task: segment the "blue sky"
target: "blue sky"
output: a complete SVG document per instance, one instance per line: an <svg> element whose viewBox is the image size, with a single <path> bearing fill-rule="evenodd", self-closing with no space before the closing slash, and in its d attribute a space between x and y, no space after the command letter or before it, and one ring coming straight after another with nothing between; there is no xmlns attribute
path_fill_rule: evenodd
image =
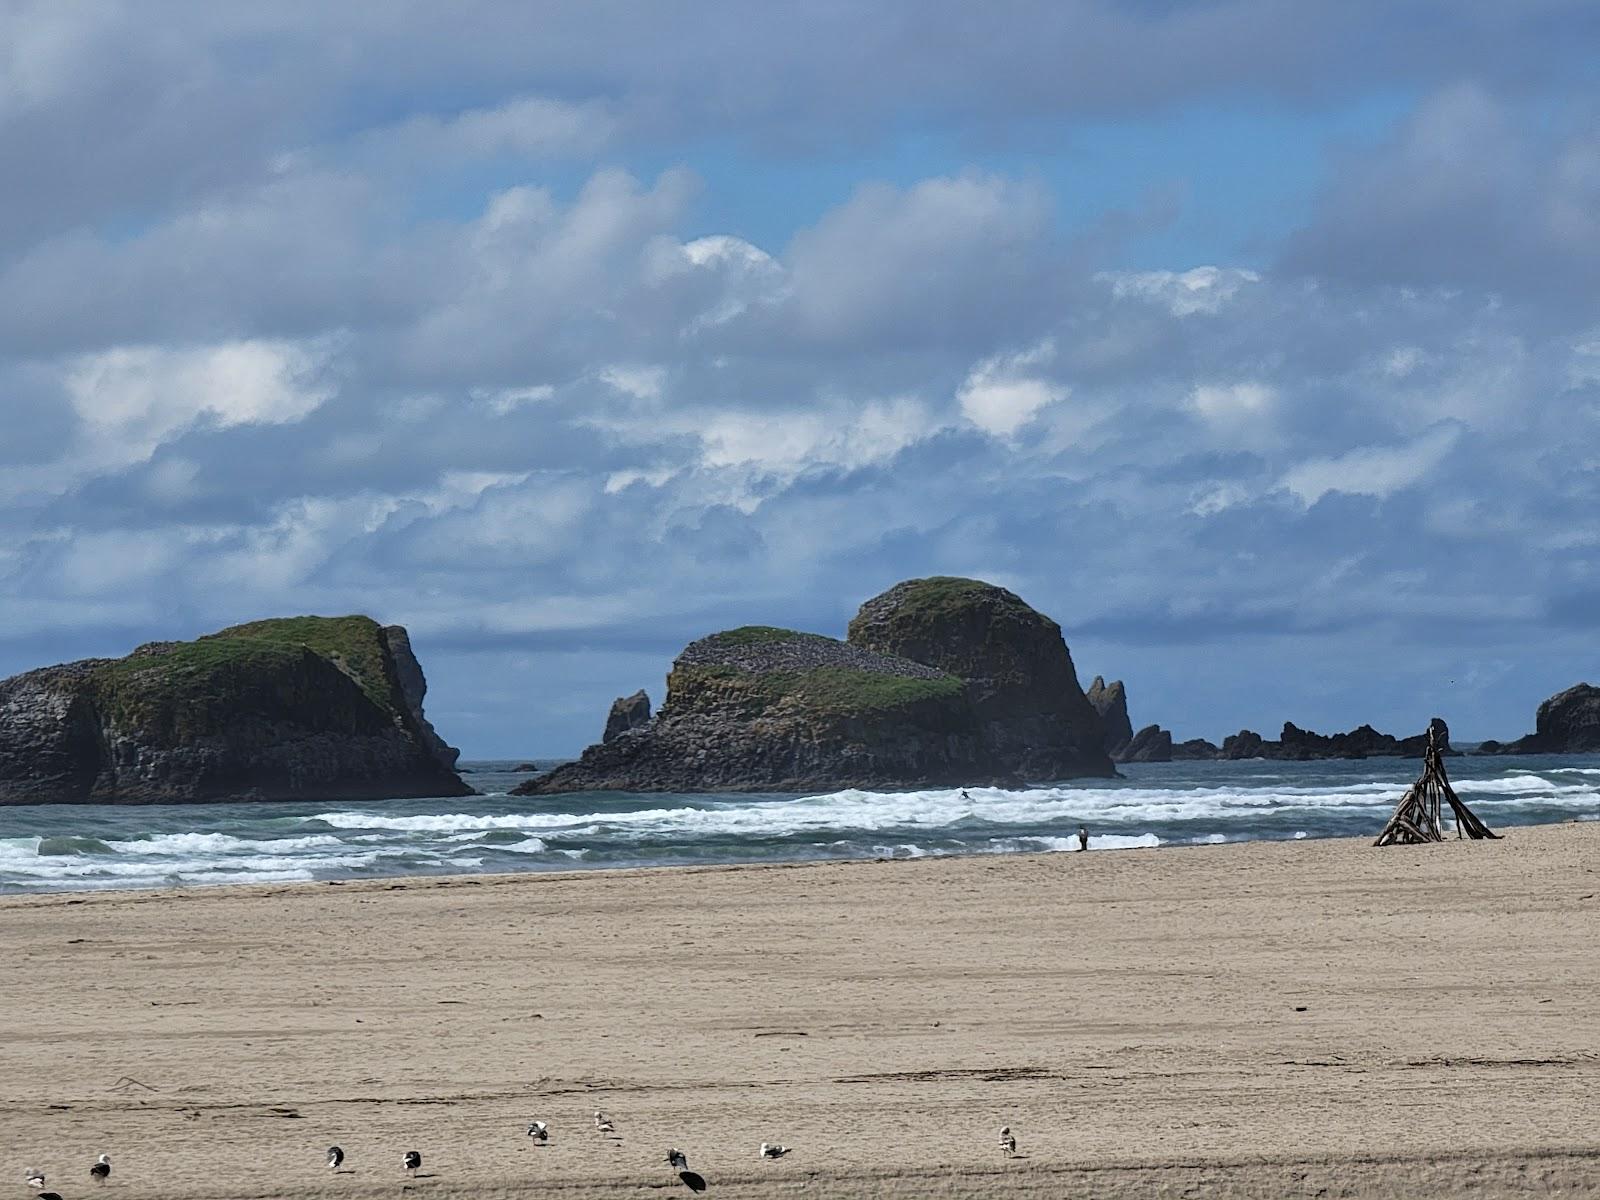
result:
<svg viewBox="0 0 1600 1200"><path fill-rule="evenodd" d="M658 702L672 654L694 635L753 620L839 633L859 602L902 577L958 572L1003 582L1063 623L1081 674L1125 678L1134 719L1217 740L1243 726L1418 730L1437 712L1465 738L1521 734L1541 698L1595 673L1600 420L1600 10L1579 0L1063 2L845 4L411 3L262 6L99 2L0 6L0 635L0 674L279 613L365 611L409 626L432 683L429 714L471 756L573 753L597 734L610 698L644 686Z"/></svg>

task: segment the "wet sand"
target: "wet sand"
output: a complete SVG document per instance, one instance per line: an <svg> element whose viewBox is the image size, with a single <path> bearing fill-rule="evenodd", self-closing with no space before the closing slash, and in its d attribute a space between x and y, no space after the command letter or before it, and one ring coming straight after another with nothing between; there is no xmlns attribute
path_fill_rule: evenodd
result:
<svg viewBox="0 0 1600 1200"><path fill-rule="evenodd" d="M680 1146L717 1196L1600 1195L1600 822L1510 830L1503 841L1380 850L1340 841L864 863L608 872L21 897L0 900L6 970L0 977L0 1183L38 1165L68 1200L92 1191L126 1197L622 1196L685 1192L664 1158ZM91 1185L87 1167L100 1152L113 1156L112 1181ZM538 1149L523 1133L530 1118L550 1122L551 1145ZM1006 1161L995 1143L1002 1123L1016 1131L1020 1156ZM321 1164L330 1143L347 1150L347 1172L332 1176ZM419 1179L406 1179L400 1155L413 1147L425 1155ZM757 1158L763 1139L795 1147L779 1162ZM617 1139L594 1131L595 1108L615 1118Z"/></svg>

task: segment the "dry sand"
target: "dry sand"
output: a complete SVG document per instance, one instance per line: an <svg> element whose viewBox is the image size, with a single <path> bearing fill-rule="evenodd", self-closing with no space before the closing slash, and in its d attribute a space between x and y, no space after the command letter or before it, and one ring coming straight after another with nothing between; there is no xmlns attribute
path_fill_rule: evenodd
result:
<svg viewBox="0 0 1600 1200"><path fill-rule="evenodd" d="M1377 850L1357 842L1262 843L1149 851L27 897L0 900L6 970L0 977L0 1186L24 1195L23 1169L40 1165L68 1200L92 1191L123 1197L621 1196L683 1192L663 1156L678 1145L718 1196L1200 1196L1600 1194L1600 823L1511 830L1502 842ZM85 1173L97 1153L112 1154L114 1178L101 1190ZM321 1157L334 1141L346 1148L350 1173L329 1176ZM1021 1156L1005 1162L995 1142L1000 1124L1017 1131ZM550 1122L552 1144L535 1149L523 1131L532 1117ZM422 1178L406 1180L399 1161L408 1147L425 1154ZM598 1107L615 1117L619 1140L598 1136L589 1115ZM757 1160L763 1139L795 1147L781 1162Z"/></svg>

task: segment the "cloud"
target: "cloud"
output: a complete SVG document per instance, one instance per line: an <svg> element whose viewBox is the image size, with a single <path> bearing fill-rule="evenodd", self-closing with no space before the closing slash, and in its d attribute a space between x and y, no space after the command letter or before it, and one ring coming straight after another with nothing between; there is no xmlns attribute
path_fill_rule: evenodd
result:
<svg viewBox="0 0 1600 1200"><path fill-rule="evenodd" d="M1404 445L1359 447L1337 457L1307 461L1292 468L1283 476L1282 485L1308 507L1330 492L1386 498L1397 491L1418 484L1444 459L1459 438L1459 429L1445 427Z"/></svg>
<svg viewBox="0 0 1600 1200"><path fill-rule="evenodd" d="M1065 398L1068 389L1038 377L1033 370L1054 358L1054 345L1047 341L1025 352L986 359L972 369L957 395L963 414L975 425L993 435L1003 437L1012 435L1044 408Z"/></svg>

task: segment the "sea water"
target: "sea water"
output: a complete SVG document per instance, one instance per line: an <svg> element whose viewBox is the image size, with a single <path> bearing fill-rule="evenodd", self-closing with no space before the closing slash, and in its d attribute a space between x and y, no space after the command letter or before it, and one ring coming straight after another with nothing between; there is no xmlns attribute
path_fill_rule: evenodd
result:
<svg viewBox="0 0 1600 1200"><path fill-rule="evenodd" d="M1091 851L1266 839L1375 836L1420 766L1410 759L1376 759L1304 763L1249 761L1125 765L1120 779L1073 781L1024 789L940 788L895 792L848 790L824 794L650 795L586 792L541 798L507 794L523 778L509 761L466 763L464 778L483 794L476 797L356 803L324 801L138 806L65 805L0 807L0 893L649 866L1075 850L1079 825L1089 828ZM1465 757L1446 760L1458 794L1493 828L1600 817L1600 757Z"/></svg>

